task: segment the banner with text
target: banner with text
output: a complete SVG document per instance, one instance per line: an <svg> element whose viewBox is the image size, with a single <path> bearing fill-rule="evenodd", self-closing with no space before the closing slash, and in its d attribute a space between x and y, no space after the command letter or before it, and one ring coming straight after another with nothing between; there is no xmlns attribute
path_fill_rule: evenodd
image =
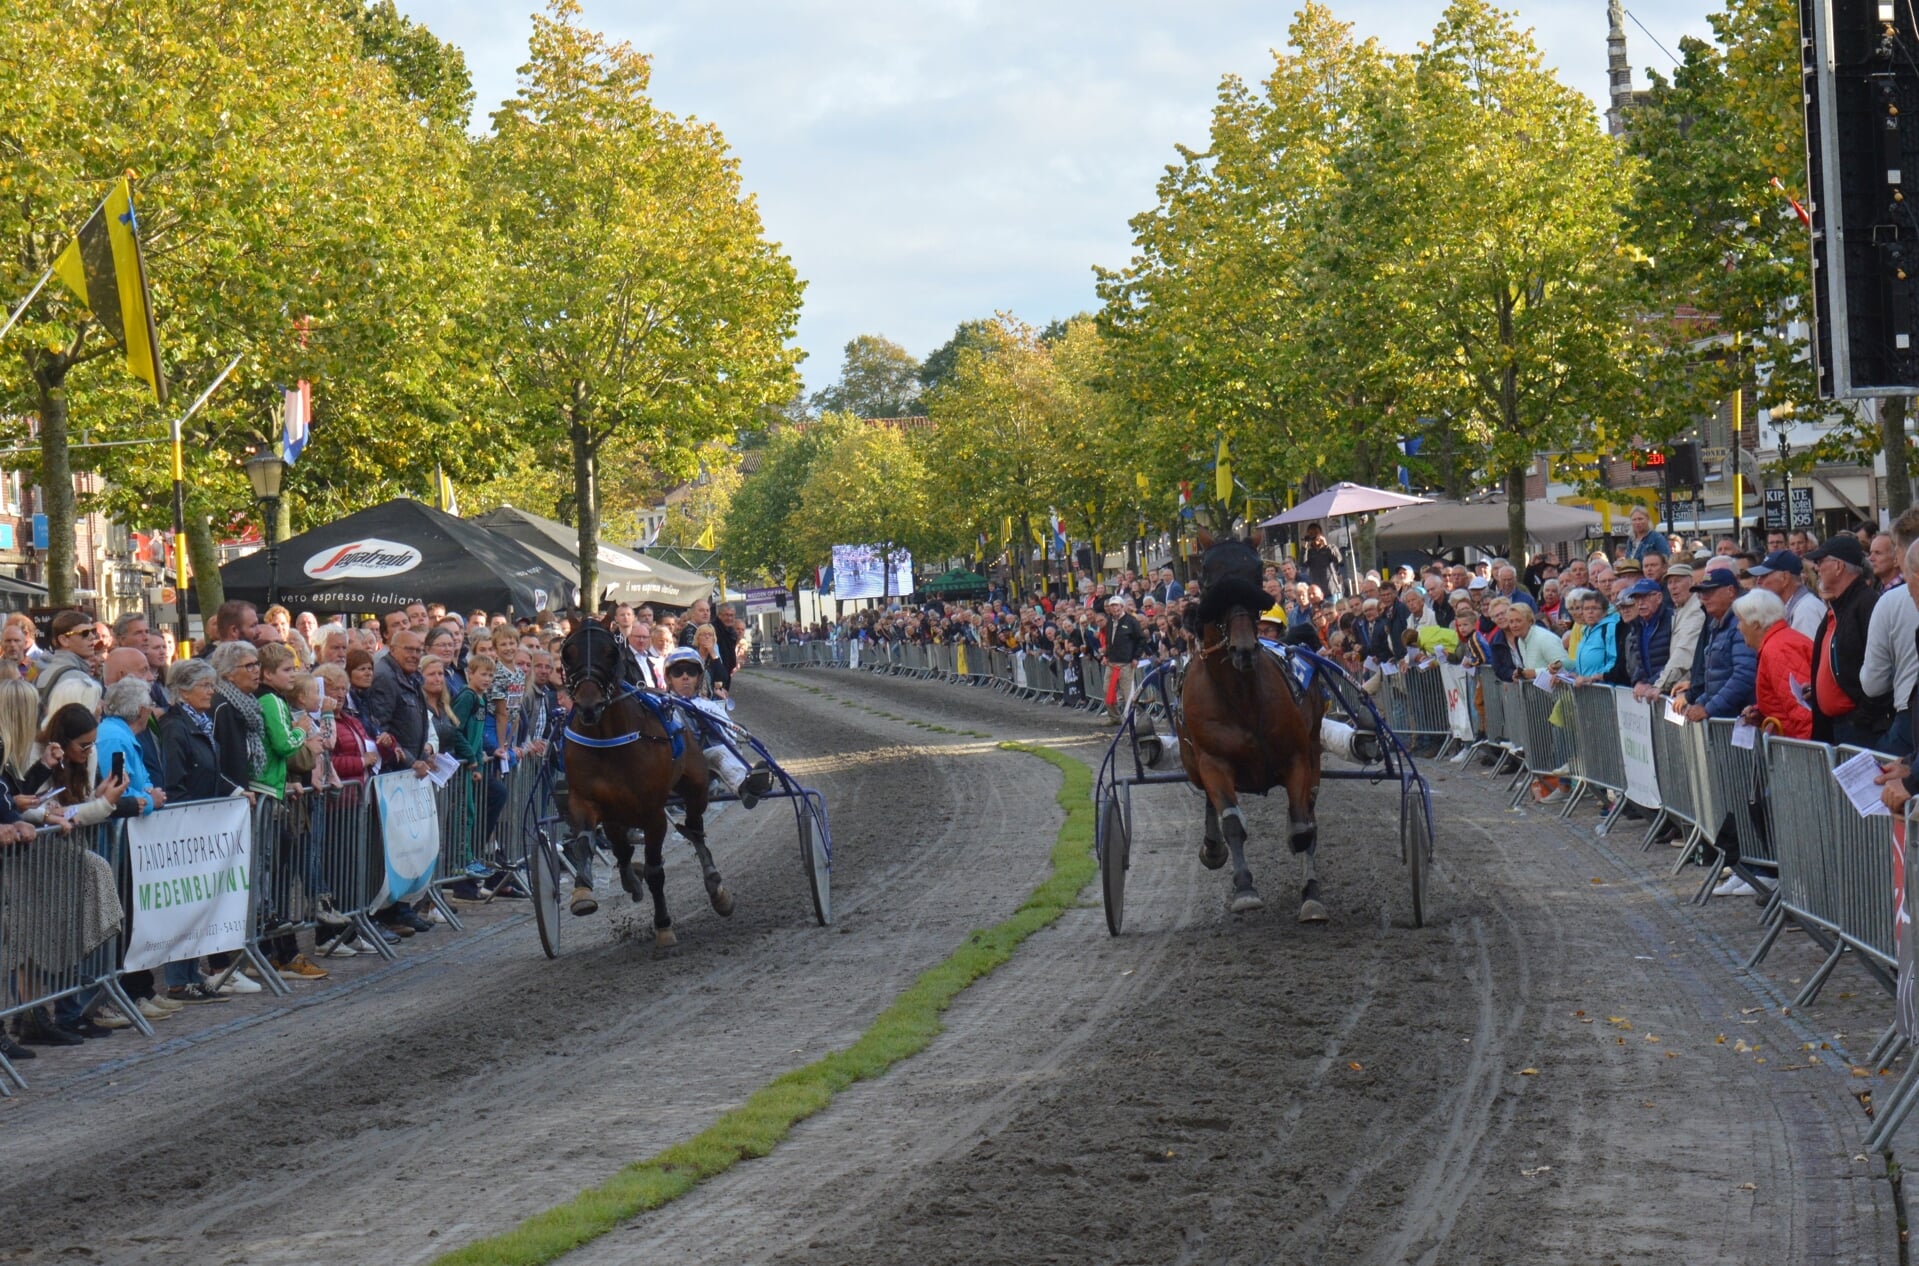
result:
<svg viewBox="0 0 1919 1266"><path fill-rule="evenodd" d="M166 807L145 816L128 819L125 824L132 890L132 924L123 965L127 971L157 969L167 963L242 948L247 936L253 836L249 802L242 796Z"/></svg>
<svg viewBox="0 0 1919 1266"><path fill-rule="evenodd" d="M373 902L374 909L392 902L411 902L424 895L433 880L439 854L440 834L433 782L407 771L379 776L372 780L385 858L384 893ZM475 794L469 781L456 782L454 794Z"/></svg>
<svg viewBox="0 0 1919 1266"><path fill-rule="evenodd" d="M1440 668L1447 706L1449 727L1453 737L1467 743L1474 742L1475 734L1470 702L1473 689L1472 679L1461 666L1441 661Z"/></svg>
<svg viewBox="0 0 1919 1266"><path fill-rule="evenodd" d="M1662 807L1657 768L1654 762L1652 732L1652 705L1636 699L1629 690L1615 687L1613 693L1621 753L1628 799L1644 808L1657 809Z"/></svg>

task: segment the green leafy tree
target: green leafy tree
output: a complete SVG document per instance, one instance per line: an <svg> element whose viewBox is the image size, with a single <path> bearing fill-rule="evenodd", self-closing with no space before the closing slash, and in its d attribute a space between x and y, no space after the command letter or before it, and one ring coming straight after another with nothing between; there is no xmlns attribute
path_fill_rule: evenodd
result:
<svg viewBox="0 0 1919 1266"><path fill-rule="evenodd" d="M957 534L935 499L922 455L904 434L894 428L864 424L837 431L832 443L819 452L800 491L796 528L799 543L811 559L826 560L833 545L872 544L886 547L889 559L896 548L910 551L917 559L946 554L954 545Z"/></svg>
<svg viewBox="0 0 1919 1266"><path fill-rule="evenodd" d="M484 277L465 206L465 139L456 128L424 127L387 66L368 58L350 24L303 0L177 2L131 7L96 0L47 7L0 0L0 85L11 101L0 136L0 289L17 296L43 271L115 177L131 170L167 370L179 396L190 398L236 352L245 353L239 373L195 422L186 455L191 537L202 605L221 597L208 523L226 528L253 505L237 460L252 445L278 439L272 414L281 386L305 377L316 386L315 440L288 485L293 506L327 505L335 489L425 488L417 472L434 428L459 416L439 401L459 398L468 356L463 313ZM95 440L164 437L166 414L111 361L121 355L87 311L51 285L0 351L0 414L35 420L50 533L47 579L55 603L72 599L73 469L98 468L113 476L107 508L137 526L166 522L170 471L165 446L70 451L70 428L83 426Z"/></svg>
<svg viewBox="0 0 1919 1266"><path fill-rule="evenodd" d="M813 396L813 407L819 412L847 412L866 419L924 415L919 377L921 366L904 348L878 335L861 335L846 343L839 381Z"/></svg>
<svg viewBox="0 0 1919 1266"><path fill-rule="evenodd" d="M929 392L945 384L955 374L961 352L969 347L977 349L990 346L992 339L991 332L995 323L985 319L962 321L949 339L925 358L920 367L919 380L923 389Z"/></svg>
<svg viewBox="0 0 1919 1266"><path fill-rule="evenodd" d="M474 173L501 268L488 319L498 335L496 364L506 400L522 413L535 450L564 454L571 461L583 590L595 589L600 521L599 463L608 445L622 439L643 453L686 457L708 442L760 423L765 407L790 398L798 353L786 346L796 326L801 287L787 258L764 238L756 204L741 191L738 167L716 128L661 111L648 96L650 60L625 43L614 44L577 25L578 4L557 0L536 19L518 93L493 115L495 134L479 144Z"/></svg>
<svg viewBox="0 0 1919 1266"><path fill-rule="evenodd" d="M780 426L772 431L761 451L759 463L729 500L721 534L721 550L738 575L767 578L796 592L801 581L822 558L816 558L806 537L800 507L803 494L819 456L863 424L850 415L828 414L809 424Z"/></svg>

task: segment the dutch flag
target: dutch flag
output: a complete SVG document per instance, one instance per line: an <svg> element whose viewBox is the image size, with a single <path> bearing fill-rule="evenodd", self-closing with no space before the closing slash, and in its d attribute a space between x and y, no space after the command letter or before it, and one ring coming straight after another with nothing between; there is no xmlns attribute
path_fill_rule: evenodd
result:
<svg viewBox="0 0 1919 1266"><path fill-rule="evenodd" d="M1062 558L1067 557L1069 544L1063 519L1055 507L1050 510L1050 524L1055 545Z"/></svg>
<svg viewBox="0 0 1919 1266"><path fill-rule="evenodd" d="M309 438L311 422L311 390L309 381L300 380L295 388L284 390L284 423L283 458L287 464L292 465L303 451Z"/></svg>

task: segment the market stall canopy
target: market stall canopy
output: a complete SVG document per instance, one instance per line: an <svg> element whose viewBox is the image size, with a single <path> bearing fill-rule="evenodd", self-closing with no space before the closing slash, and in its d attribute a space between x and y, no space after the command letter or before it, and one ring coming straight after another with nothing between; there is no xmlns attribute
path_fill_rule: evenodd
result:
<svg viewBox="0 0 1919 1266"><path fill-rule="evenodd" d="M1494 496L1478 502L1435 501L1390 511L1375 521L1375 540L1437 550L1462 545L1493 547L1505 544L1509 539L1508 502L1504 496ZM1525 504L1528 539L1550 545L1581 540L1601 532L1601 516L1593 511L1544 500L1530 500Z"/></svg>
<svg viewBox="0 0 1919 1266"><path fill-rule="evenodd" d="M601 600L631 603L649 603L677 608L690 607L694 601L709 596L715 588L713 581L698 572L602 543L598 548L600 594L589 606L596 607ZM471 522L516 541L568 577L575 588L578 582L578 530L564 523L507 505L476 516Z"/></svg>
<svg viewBox="0 0 1919 1266"><path fill-rule="evenodd" d="M414 602L439 602L464 613L474 609L528 616L565 607L574 597L574 581L518 542L415 500L394 499L293 537L279 544L278 597L286 606L325 612L382 612ZM269 576L267 553L261 550L220 568L227 598L266 604Z"/></svg>
<svg viewBox="0 0 1919 1266"><path fill-rule="evenodd" d="M1343 516L1424 504L1428 499L1347 482L1341 482L1309 498L1292 509L1261 522L1259 527L1268 527L1320 521Z"/></svg>
<svg viewBox="0 0 1919 1266"><path fill-rule="evenodd" d="M984 595L989 589L987 579L966 568L954 568L939 576L921 583L920 588L924 592L945 597L951 596Z"/></svg>

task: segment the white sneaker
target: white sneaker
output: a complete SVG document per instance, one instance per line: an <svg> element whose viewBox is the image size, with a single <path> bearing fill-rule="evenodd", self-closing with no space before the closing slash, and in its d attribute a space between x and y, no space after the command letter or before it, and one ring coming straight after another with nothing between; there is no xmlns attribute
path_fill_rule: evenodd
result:
<svg viewBox="0 0 1919 1266"><path fill-rule="evenodd" d="M1742 877L1735 873L1713 888L1712 896L1737 896L1756 895L1757 890Z"/></svg>
<svg viewBox="0 0 1919 1266"><path fill-rule="evenodd" d="M321 954L328 957L347 958L356 956L358 951L344 939L334 944L321 950Z"/></svg>
<svg viewBox="0 0 1919 1266"><path fill-rule="evenodd" d="M112 1030L130 1027L133 1022L113 1007L104 1005L97 1008L89 1018L93 1023L101 1028Z"/></svg>
<svg viewBox="0 0 1919 1266"><path fill-rule="evenodd" d="M353 941L351 947L356 954L378 954L376 947L369 943L364 936L358 936Z"/></svg>
<svg viewBox="0 0 1919 1266"><path fill-rule="evenodd" d="M1562 785L1549 793L1535 798L1535 803L1542 805L1557 804L1565 801L1570 797L1567 789Z"/></svg>
<svg viewBox="0 0 1919 1266"><path fill-rule="evenodd" d="M243 973L236 971L231 974L218 992L236 994L250 994L262 992L263 986Z"/></svg>
<svg viewBox="0 0 1919 1266"><path fill-rule="evenodd" d="M446 920L444 915L437 906L430 906L419 914L426 922L444 924Z"/></svg>
<svg viewBox="0 0 1919 1266"><path fill-rule="evenodd" d="M171 1018L179 1008L168 1008L157 1004L153 998L144 998L138 1004L138 1008L142 1016L150 1021L156 1021Z"/></svg>

